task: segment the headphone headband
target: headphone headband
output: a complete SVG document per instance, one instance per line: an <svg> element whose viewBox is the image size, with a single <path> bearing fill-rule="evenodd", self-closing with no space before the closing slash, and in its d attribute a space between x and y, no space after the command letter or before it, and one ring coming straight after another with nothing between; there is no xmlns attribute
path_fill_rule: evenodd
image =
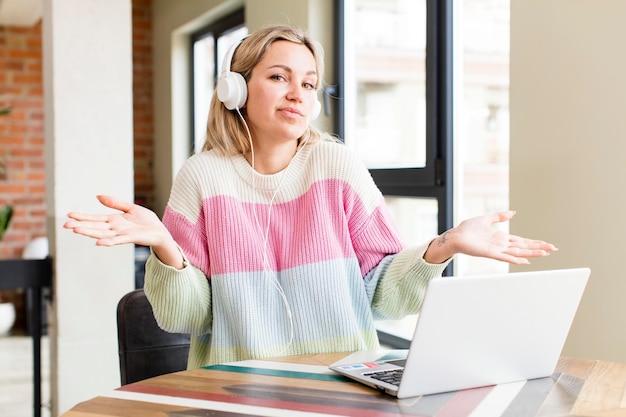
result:
<svg viewBox="0 0 626 417"><path fill-rule="evenodd" d="M232 59L237 48L248 36L246 36L241 39L230 46L226 54L225 54L220 73L220 77L224 77L228 72L229 74L232 61Z"/></svg>

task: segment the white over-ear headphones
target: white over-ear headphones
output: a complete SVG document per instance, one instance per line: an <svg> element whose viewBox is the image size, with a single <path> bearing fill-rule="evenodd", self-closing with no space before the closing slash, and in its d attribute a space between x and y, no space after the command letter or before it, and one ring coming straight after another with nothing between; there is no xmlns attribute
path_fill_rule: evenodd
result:
<svg viewBox="0 0 626 417"><path fill-rule="evenodd" d="M232 59L235 51L244 38L231 46L224 58L220 75L218 79L216 88L218 98L228 110L241 109L247 100L247 84L245 78L239 73L230 71ZM311 114L311 120L315 120L319 115L321 111L321 102L317 99Z"/></svg>
<svg viewBox="0 0 626 417"><path fill-rule="evenodd" d="M224 58L220 75L218 79L216 88L218 98L228 110L240 109L245 103L247 99L247 85L245 79L240 73L232 72L230 70L231 62L235 51L238 46L243 40L242 39L232 45L228 51Z"/></svg>

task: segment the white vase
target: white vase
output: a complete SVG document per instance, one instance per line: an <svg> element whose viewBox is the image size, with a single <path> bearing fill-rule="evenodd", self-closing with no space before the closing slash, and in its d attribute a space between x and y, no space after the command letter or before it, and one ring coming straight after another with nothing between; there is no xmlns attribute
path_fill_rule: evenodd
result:
<svg viewBox="0 0 626 417"><path fill-rule="evenodd" d="M8 335L12 328L15 322L16 316L16 312L13 303L8 302L6 303L0 303L0 336L4 336Z"/></svg>

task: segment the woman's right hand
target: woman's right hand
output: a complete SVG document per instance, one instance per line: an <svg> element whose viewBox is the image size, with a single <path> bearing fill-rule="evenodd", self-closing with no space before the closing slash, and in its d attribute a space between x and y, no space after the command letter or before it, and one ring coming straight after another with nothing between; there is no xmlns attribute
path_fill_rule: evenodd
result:
<svg viewBox="0 0 626 417"><path fill-rule="evenodd" d="M96 239L96 246L112 246L131 243L146 246L150 246L161 261L179 269L183 267L183 258L172 236L154 212L142 206L120 200L110 196L98 195L98 200L105 206L119 211L119 213L103 214L93 214L74 212L67 213L70 220L65 223L63 227L71 230L75 233Z"/></svg>

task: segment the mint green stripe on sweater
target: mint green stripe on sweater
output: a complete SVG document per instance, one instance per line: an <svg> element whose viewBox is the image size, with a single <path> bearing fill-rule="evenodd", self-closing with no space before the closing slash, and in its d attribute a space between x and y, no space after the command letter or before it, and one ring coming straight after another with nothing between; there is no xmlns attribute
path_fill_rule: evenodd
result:
<svg viewBox="0 0 626 417"><path fill-rule="evenodd" d="M223 371L228 372L234 372L252 374L271 376L316 380L340 382L350 382L349 379L339 375L324 374L305 372L258 368L225 365L217 364L218 365L213 365L202 367L202 369Z"/></svg>

